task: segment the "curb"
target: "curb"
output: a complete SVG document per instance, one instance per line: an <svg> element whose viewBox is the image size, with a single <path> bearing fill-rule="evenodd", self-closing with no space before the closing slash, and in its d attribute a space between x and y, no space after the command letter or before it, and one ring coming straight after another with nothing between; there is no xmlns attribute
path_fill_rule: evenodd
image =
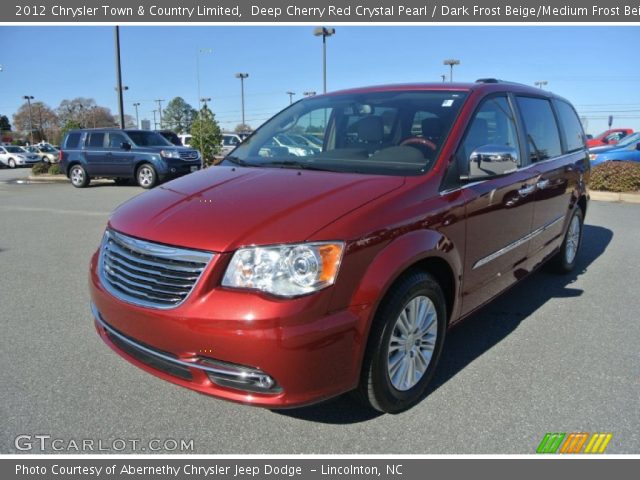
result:
<svg viewBox="0 0 640 480"><path fill-rule="evenodd" d="M46 175L29 175L27 178L28 181L33 182L51 182L68 183L69 179L63 175L50 175L44 174Z"/></svg>
<svg viewBox="0 0 640 480"><path fill-rule="evenodd" d="M620 193L616 192L596 191L590 190L589 195L591 200L600 201L616 202L633 203L640 204L640 193Z"/></svg>

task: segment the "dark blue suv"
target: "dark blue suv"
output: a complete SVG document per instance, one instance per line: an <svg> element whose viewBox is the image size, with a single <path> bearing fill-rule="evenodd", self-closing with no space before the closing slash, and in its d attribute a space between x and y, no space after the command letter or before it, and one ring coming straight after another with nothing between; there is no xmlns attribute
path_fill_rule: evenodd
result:
<svg viewBox="0 0 640 480"><path fill-rule="evenodd" d="M143 188L148 189L163 181L190 173L202 168L201 154L197 150L173 145L157 132L132 129L84 129L68 131L62 143L60 154L60 169L70 179L73 186L82 188L88 185L92 177L113 178L118 183L126 183L133 179Z"/></svg>

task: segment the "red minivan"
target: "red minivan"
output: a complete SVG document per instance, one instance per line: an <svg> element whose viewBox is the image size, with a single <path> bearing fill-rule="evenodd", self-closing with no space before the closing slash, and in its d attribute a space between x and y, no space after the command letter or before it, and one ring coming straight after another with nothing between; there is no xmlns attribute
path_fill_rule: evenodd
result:
<svg viewBox="0 0 640 480"><path fill-rule="evenodd" d="M223 399L271 408L307 405L353 390L369 407L385 412L401 412L420 401L441 355L447 330L550 259L564 273L575 266L588 200L589 159L580 121L569 102L541 89L485 78L473 84L407 84L354 89L306 98L275 115L217 166L177 179L126 202L113 213L90 268L91 305L99 335L113 350L133 364L167 381ZM301 134L312 136L320 143L315 149L286 144Z"/></svg>

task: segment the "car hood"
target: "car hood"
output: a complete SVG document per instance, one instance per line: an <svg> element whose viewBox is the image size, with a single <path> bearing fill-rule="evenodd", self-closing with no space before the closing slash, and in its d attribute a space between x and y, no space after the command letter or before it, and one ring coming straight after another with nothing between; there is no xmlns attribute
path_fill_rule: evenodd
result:
<svg viewBox="0 0 640 480"><path fill-rule="evenodd" d="M238 168L217 166L177 179L138 196L119 207L112 215L109 222L111 228L131 236L166 244L220 252L234 250L240 246L256 244L266 245L308 240L313 234L342 216L365 204L402 186L405 178L399 177L337 173L275 168Z"/></svg>

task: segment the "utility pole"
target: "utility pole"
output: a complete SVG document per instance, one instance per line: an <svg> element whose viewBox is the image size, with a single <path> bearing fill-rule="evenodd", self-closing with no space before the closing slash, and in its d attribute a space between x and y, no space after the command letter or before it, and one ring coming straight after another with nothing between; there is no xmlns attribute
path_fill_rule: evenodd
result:
<svg viewBox="0 0 640 480"><path fill-rule="evenodd" d="M290 106L293 102L293 97L295 94L295 92L289 91L288 91L285 93L289 96L290 100Z"/></svg>
<svg viewBox="0 0 640 480"><path fill-rule="evenodd" d="M241 100L242 120L242 124L244 127L245 123L245 111L244 90L244 78L248 78L249 74L247 73L237 73L236 72L235 77L240 79L241 83Z"/></svg>
<svg viewBox="0 0 640 480"><path fill-rule="evenodd" d="M155 109L151 111L153 112L154 125L154 130L157 130L156 112L156 110Z"/></svg>
<svg viewBox="0 0 640 480"><path fill-rule="evenodd" d="M159 120L159 124L161 130L162 128L162 102L165 100L163 99L156 99L155 102L157 102L158 106Z"/></svg>
<svg viewBox="0 0 640 480"><path fill-rule="evenodd" d="M133 105L135 109L136 117L136 127L139 128L140 128L138 110L138 106L139 108L140 104L141 103L137 102L133 104Z"/></svg>
<svg viewBox="0 0 640 480"><path fill-rule="evenodd" d="M26 95L22 97L27 100L28 106L29 116L29 120L30 140L32 146L34 142L33 139L33 126L32 115L31 102L34 98L34 96Z"/></svg>
<svg viewBox="0 0 640 480"><path fill-rule="evenodd" d="M125 125L124 116L123 89L122 84L121 63L120 52L120 44L119 27L115 25L115 48L116 66L117 86L120 128L124 129Z"/></svg>

